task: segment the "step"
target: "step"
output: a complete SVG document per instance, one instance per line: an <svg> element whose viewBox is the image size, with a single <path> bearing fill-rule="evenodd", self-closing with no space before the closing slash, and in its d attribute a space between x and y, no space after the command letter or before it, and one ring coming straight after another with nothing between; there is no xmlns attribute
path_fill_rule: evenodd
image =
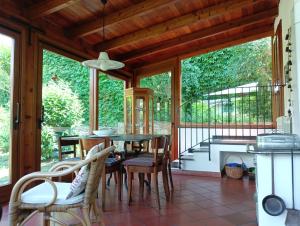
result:
<svg viewBox="0 0 300 226"><path fill-rule="evenodd" d="M181 158L179 159L184 160L194 160L194 155L191 153L183 153L185 154L181 154Z"/></svg>
<svg viewBox="0 0 300 226"><path fill-rule="evenodd" d="M171 168L176 169L180 168L179 167L179 159L175 159L177 160L173 160L171 163Z"/></svg>
<svg viewBox="0 0 300 226"><path fill-rule="evenodd" d="M188 151L190 153L205 153L209 152L209 147L207 146L202 146L204 147L193 148Z"/></svg>
<svg viewBox="0 0 300 226"><path fill-rule="evenodd" d="M256 136L229 136L225 135L227 136L214 135L212 138L212 140L224 140L222 139L231 140L256 140Z"/></svg>

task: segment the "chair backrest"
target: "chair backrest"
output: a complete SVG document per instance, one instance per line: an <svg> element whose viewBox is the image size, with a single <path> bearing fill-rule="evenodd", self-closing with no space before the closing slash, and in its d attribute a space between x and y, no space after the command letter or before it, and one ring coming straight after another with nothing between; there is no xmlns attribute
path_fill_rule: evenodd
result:
<svg viewBox="0 0 300 226"><path fill-rule="evenodd" d="M169 145L168 142L168 140L166 136L161 136L157 137L154 137L151 141L151 148L154 155L154 162L157 162L159 159L158 152L161 148L163 151L163 159L165 159L166 154L168 150L167 150Z"/></svg>
<svg viewBox="0 0 300 226"><path fill-rule="evenodd" d="M167 156L165 156L169 159L171 159L172 145L172 135L165 135L166 139L168 140L167 143L168 144L167 151Z"/></svg>
<svg viewBox="0 0 300 226"><path fill-rule="evenodd" d="M95 160L90 163L90 169L88 178L85 190L84 205L88 205L92 204L97 197L98 192L98 188L102 173L104 169L105 165L105 161L108 156L116 149L114 148L116 147L112 146L107 148L100 152L100 154L96 153L99 157Z"/></svg>
<svg viewBox="0 0 300 226"><path fill-rule="evenodd" d="M108 137L97 137L95 138L81 138L79 142L80 144L81 155L81 159L85 159L84 158L90 149L96 145L101 144L99 143L104 143L105 148L109 147L110 142Z"/></svg>
<svg viewBox="0 0 300 226"><path fill-rule="evenodd" d="M79 139L77 135L73 135L75 136L60 136L58 139L58 145L61 146L67 146L72 145L76 144L75 145L79 143Z"/></svg>

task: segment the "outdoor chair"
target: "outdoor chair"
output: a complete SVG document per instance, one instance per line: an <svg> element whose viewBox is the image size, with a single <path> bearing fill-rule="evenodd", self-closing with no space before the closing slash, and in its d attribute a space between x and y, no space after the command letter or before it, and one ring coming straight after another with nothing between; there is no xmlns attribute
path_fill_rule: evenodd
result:
<svg viewBox="0 0 300 226"><path fill-rule="evenodd" d="M159 136L161 137L156 137L152 139L151 143L151 147L153 154L151 155L134 158L124 161L123 164L125 165L128 175L128 204L130 205L132 198L132 181L134 173L138 173L139 175L140 196L143 197L144 187L144 182L145 174L147 174L150 180L149 175L153 174L154 187L156 194L157 204L160 209L160 203L158 183L158 172L162 172L163 183L166 199L168 201L170 195L168 181L167 169L167 165L168 139L164 136ZM158 151L162 148L163 153L159 155Z"/></svg>
<svg viewBox="0 0 300 226"><path fill-rule="evenodd" d="M97 206L96 200L98 191L99 180L104 169L106 159L115 148L113 146L100 151L99 152L99 146L95 153L90 155L86 160L76 161L67 161L58 163L51 168L49 172L37 172L26 175L19 180L13 187L9 204L9 226L23 225L35 214L39 212L44 213L44 223L49 224L50 221L63 225L62 219L58 219L54 214L61 213L67 213L80 222L84 226L91 226L93 221L97 221L100 225L104 225L101 218L101 211ZM75 173L79 177L84 170L85 174L85 183L82 184L82 192L67 199L68 194L70 194L72 183L54 182L52 179ZM36 184L37 181L43 181L45 182L35 186L24 192L29 186ZM74 211L80 209L82 213L82 215ZM91 214L92 212L94 215L93 220Z"/></svg>
<svg viewBox="0 0 300 226"><path fill-rule="evenodd" d="M69 154L73 154L74 158L76 158L76 145L80 144L79 143L79 139L78 136L60 136L58 139L58 145L59 161L62 161L63 159L63 155ZM63 151L63 147L67 147L65 146L72 146L72 150Z"/></svg>
<svg viewBox="0 0 300 226"><path fill-rule="evenodd" d="M171 135L164 135L166 138L167 139L166 142L167 148L166 146L166 151L165 155L167 167L168 176L170 183L172 192L174 189L173 180L172 176L171 167L171 156L172 144ZM150 153L149 151L141 154L140 157L152 157L154 153L151 151ZM149 175L148 173L148 181L150 185L151 183L151 174ZM161 155L164 153L160 153L157 155Z"/></svg>
<svg viewBox="0 0 300 226"><path fill-rule="evenodd" d="M121 202L122 190L122 179L123 181L122 173L122 169L121 158L119 158L112 153L110 157L106 159L105 164L105 171L103 171L101 184L102 182L102 209L105 210L106 184L106 174L110 174L107 184L109 186L112 174L114 174L115 181L117 185L118 191L118 198ZM96 138L80 138L81 156L85 156L93 146L104 142L106 147L110 146L110 141L108 137L101 137ZM117 177L118 179L116 181L116 174L117 172Z"/></svg>

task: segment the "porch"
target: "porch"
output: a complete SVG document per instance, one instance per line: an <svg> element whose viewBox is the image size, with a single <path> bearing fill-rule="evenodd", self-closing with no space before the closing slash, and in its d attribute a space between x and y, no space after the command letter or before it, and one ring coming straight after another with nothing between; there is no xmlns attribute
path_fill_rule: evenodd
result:
<svg viewBox="0 0 300 226"><path fill-rule="evenodd" d="M231 180L221 175L228 155L241 156L249 166L254 166L253 155L247 153L246 144L255 143L256 135L278 129L276 121L280 116L293 117L288 131L300 135L299 68L299 40L300 35L298 10L300 6L300 0L241 0L219 1L191 0L188 4L182 0L110 0L105 7L97 1L63 0L25 0L2 0L0 11L0 34L10 39L10 56L5 65L9 72L0 74L6 78L7 85L0 107L0 129L6 130L5 145L0 145L0 152L4 158L0 160L0 203L5 205L4 218L0 225L7 225L7 205L13 186L25 175L42 170L46 171L58 158L52 147L47 150L47 134L48 125L44 116L52 112L57 113L56 118L68 120L67 113L74 113L74 121L83 122L79 127L87 136L103 128L111 119L104 113L112 110L116 92L111 92L111 98L101 106L101 92L107 92L101 84L103 73L112 85L117 79L120 85L112 88L120 94L129 88L155 88L157 84L147 84L152 77L158 75L165 78L159 85L164 87L165 101L152 101L152 108L157 110L156 119L152 126L156 134L172 134L171 157L174 162L173 174L175 190L169 203L162 197L162 208L158 210L153 193L146 193L143 201L138 199L138 182L134 181L134 201L132 206L127 206L127 191L124 186L122 203L117 200L115 184L111 184L106 196L108 208L103 218L107 226L128 225L185 225L244 226L256 225L257 215L260 214L260 226L283 225L287 211L276 217L267 214L262 207L262 197L268 195L271 188L269 157L260 159L267 179L260 177L261 189L257 203L253 197L257 185L246 176L241 180ZM193 70L183 72L183 62L189 58L269 37L271 49L268 53L269 64L268 79L249 87L244 84L258 80L240 83L237 73L227 72L228 80L224 80L225 87L215 82L216 73L207 79L207 89L190 89L190 95L185 95L195 82L204 83L201 72L196 80L185 80L184 74L193 74ZM288 190L295 186L284 186L294 178L288 173L283 176L283 171L277 170L276 175L282 180L276 185L288 208L300 209L300 196L296 195L295 202ZM105 53L125 67L108 71L106 67L84 68L81 63L98 57L99 52ZM72 98L68 103L73 109L54 110L44 106L44 96L45 90L61 99L71 93ZM58 55L72 62L73 71L57 76L57 72L62 72L65 66L54 60ZM123 133L126 122L121 111L116 111L117 118L114 122L122 121L118 133ZM276 158L281 168L290 169L291 163L285 155L284 160ZM32 225L40 225L41 215L33 218ZM76 101L81 98L85 100L84 108L79 108ZM242 140L242 144L232 145L232 138ZM218 57L213 58L211 65L219 66ZM47 60L57 69L44 67ZM262 57L253 63L258 65L266 58ZM72 90L77 83L85 87ZM45 56L47 52L54 57L49 60ZM296 179L295 187L300 187L300 180ZM68 127L74 127L75 123L66 122ZM258 71L255 79L259 79L262 72ZM120 101L115 104L121 109L123 105ZM236 68L244 68L248 69L247 64ZM51 130L58 124L52 123ZM79 111L82 117L75 116ZM78 136L77 131L70 134ZM145 111L138 107L134 110ZM251 71L246 76L251 77ZM298 166L300 159L296 158Z"/></svg>

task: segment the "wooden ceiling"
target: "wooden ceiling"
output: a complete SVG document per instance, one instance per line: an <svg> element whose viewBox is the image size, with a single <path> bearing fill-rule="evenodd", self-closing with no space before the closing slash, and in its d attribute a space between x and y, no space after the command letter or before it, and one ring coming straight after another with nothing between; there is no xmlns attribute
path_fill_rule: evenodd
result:
<svg viewBox="0 0 300 226"><path fill-rule="evenodd" d="M96 55L100 51L107 51L111 58L123 61L126 65L128 71L132 71L136 68L177 56L186 57L272 35L274 19L277 15L279 0L108 0L103 14L103 6L99 0L17 0L15 2L21 10L23 16L33 23L37 24L42 29L54 28L61 31L62 35L85 46ZM102 34L103 15L104 15L104 22L105 40Z"/></svg>

